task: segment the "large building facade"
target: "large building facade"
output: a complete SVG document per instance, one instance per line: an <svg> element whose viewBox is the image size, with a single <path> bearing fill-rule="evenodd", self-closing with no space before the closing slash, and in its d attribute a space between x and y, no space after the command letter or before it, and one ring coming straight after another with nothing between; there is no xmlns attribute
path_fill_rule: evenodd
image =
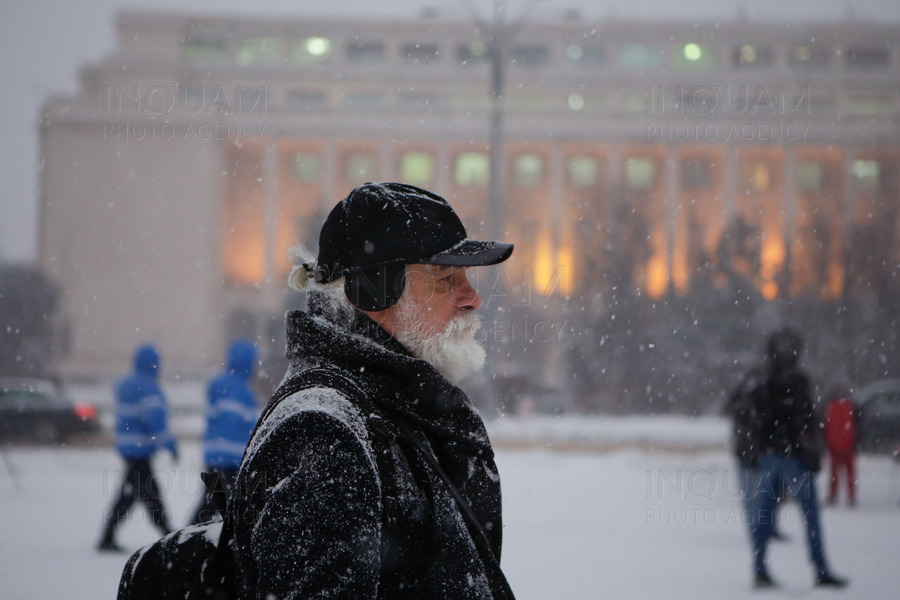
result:
<svg viewBox="0 0 900 600"><path fill-rule="evenodd" d="M126 13L117 18L118 46L104 61L83 68L79 95L49 98L43 110L39 261L64 292L61 313L67 332L65 371L72 374L106 374L123 369L134 344L150 338L183 373L200 373L214 366L240 318L283 311L291 245L315 245L315 234L327 210L354 186L367 181L400 180L433 189L456 206L474 237L501 233L518 248L503 275L514 291L577 298L587 279L598 276L590 252L624 246L630 256L630 283L652 297L684 294L711 260L727 260L769 299L805 294L835 299L868 281L852 267L854 253L865 252L894 269L900 260L900 149L900 23L754 21L668 22L582 19L573 13L502 30L434 13L397 21L261 19ZM502 121L502 203L490 210L491 117L499 107ZM752 250L739 247L744 239L757 240ZM505 33L501 52L491 43ZM491 75L504 79L492 88Z"/></svg>

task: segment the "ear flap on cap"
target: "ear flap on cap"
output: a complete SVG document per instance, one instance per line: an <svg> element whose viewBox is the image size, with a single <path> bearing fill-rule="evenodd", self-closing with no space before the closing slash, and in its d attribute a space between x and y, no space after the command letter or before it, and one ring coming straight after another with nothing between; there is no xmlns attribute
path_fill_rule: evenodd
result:
<svg viewBox="0 0 900 600"><path fill-rule="evenodd" d="M352 304L361 310L370 311L379 311L384 310L395 304L401 297L405 284L406 265L402 263L392 263L373 266L360 269L354 269L346 274L344 287L347 297Z"/></svg>

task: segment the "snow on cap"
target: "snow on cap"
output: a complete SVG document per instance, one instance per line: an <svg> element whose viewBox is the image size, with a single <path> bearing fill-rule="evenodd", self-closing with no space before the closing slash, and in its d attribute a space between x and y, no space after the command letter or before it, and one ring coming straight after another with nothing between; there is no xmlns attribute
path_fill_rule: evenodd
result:
<svg viewBox="0 0 900 600"><path fill-rule="evenodd" d="M461 221L445 199L424 189L401 183L367 183L356 188L330 212L321 230L316 270L316 281L327 283L357 271L367 270L385 265L430 264L453 266L483 266L497 264L509 259L514 245L500 242L470 240Z"/></svg>

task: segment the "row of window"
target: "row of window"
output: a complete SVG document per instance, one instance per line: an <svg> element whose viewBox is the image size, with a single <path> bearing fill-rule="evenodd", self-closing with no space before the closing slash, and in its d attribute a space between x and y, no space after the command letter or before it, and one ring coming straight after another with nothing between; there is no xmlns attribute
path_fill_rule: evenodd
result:
<svg viewBox="0 0 900 600"><path fill-rule="evenodd" d="M488 154L479 152L467 152L455 155L452 170L455 184L460 187L487 187L490 179L490 159ZM522 188L537 188L546 184L548 174L545 157L535 154L519 154L512 159L510 178L512 185ZM409 151L400 156L400 177L404 182L427 187L434 183L436 165L434 155L423 151ZM657 161L649 157L634 156L627 159L624 166L623 181L626 187L635 191L650 191L656 187L660 169ZM738 172L740 190L747 192L763 193L772 190L775 178L772 165L762 160L740 162ZM568 184L575 189L591 189L598 185L601 169L600 160L593 156L576 156L568 158L566 166ZM681 188L698 191L712 186L714 164L705 158L689 157L680 163ZM377 155L373 152L353 152L344 157L343 178L350 183L357 184L377 179ZM813 160L799 160L795 168L797 188L802 192L815 193L828 186L826 164ZM879 192L882 166L879 161L872 159L857 159L851 164L850 174L857 189L875 193ZM299 152L293 158L293 178L299 182L316 183L321 177L321 156L313 152Z"/></svg>
<svg viewBox="0 0 900 600"><path fill-rule="evenodd" d="M182 44L183 55L188 60L234 60L240 65L303 65L326 64L340 58L350 64L375 64L389 62L389 47L384 41L355 39L339 43L328 37L314 36L291 41L269 36L257 36L244 39L233 49L224 39L187 37ZM669 66L677 70L698 69L711 69L726 61L736 69L772 67L778 60L776 47L772 45L741 44L728 49L694 41L673 47L659 44L627 43L619 45L612 51L605 45L582 43L570 43L561 54L564 62L574 65L600 67L608 65L634 70L652 70ZM834 63L842 63L853 70L887 69L891 62L890 48L882 45L859 45L839 48L813 42L788 46L784 61L790 66L797 68L825 68ZM485 42L477 40L459 44L449 53L438 43L402 43L398 48L398 59L403 64L439 64L449 56L455 64L463 66L483 64L489 61L491 52ZM545 44L519 43L508 48L505 57L511 65L536 68L552 66L556 61L553 49Z"/></svg>

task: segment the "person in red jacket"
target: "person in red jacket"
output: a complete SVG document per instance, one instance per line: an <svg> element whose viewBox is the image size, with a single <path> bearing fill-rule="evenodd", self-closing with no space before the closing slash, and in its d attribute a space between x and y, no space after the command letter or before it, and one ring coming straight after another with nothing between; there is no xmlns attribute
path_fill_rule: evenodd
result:
<svg viewBox="0 0 900 600"><path fill-rule="evenodd" d="M847 496L849 505L854 506L856 501L855 470L856 446L856 410L849 390L846 385L838 384L832 387L826 402L824 433L826 446L830 457L831 471L831 476L828 500L828 505L834 505L837 499L839 471L844 471L847 483Z"/></svg>

